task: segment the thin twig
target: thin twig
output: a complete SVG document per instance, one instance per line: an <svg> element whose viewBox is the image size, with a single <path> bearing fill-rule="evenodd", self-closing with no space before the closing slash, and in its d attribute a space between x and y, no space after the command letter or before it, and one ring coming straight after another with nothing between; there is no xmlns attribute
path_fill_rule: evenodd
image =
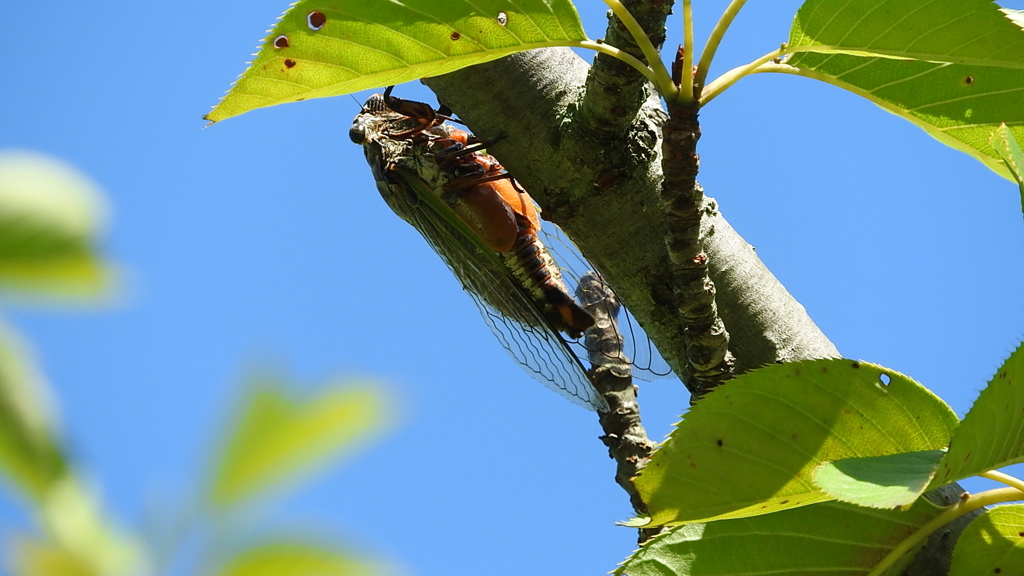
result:
<svg viewBox="0 0 1024 576"><path fill-rule="evenodd" d="M637 389L633 382L630 361L623 353L623 338L619 330L616 318L621 307L614 293L597 273L590 271L581 277L577 291L577 297L583 306L595 319L595 325L586 331L585 342L592 368L590 374L595 386L609 404L609 411L599 413L599 418L604 434L601 439L608 448L610 457L616 461L616 482L627 492L636 515L647 515L647 509L633 482L640 470L645 467L655 447L642 425L636 397ZM639 542L641 543L660 532L660 528L640 529Z"/></svg>
<svg viewBox="0 0 1024 576"><path fill-rule="evenodd" d="M630 66L612 56L599 53L595 58L586 80L584 96L580 102L579 115L590 129L614 138L620 138L629 131L640 108L648 98L648 79L638 73ZM672 6L672 2L655 2L648 0L618 0L649 38L649 44L659 50L665 39L665 22ZM648 59L620 17L611 12L603 42L631 55L640 60Z"/></svg>
<svg viewBox="0 0 1024 576"><path fill-rule="evenodd" d="M669 102L669 118L664 127L664 137L662 145L664 179L661 193L669 229L666 240L673 265L676 305L685 325L684 342L688 364L683 379L695 400L720 383L732 377L734 370L734 360L729 350L729 335L717 309L714 284L708 273L708 256L705 251L701 225L706 215L704 191L696 179L700 167L696 147L700 134L698 107L681 105ZM692 74L691 70L678 67L681 74Z"/></svg>

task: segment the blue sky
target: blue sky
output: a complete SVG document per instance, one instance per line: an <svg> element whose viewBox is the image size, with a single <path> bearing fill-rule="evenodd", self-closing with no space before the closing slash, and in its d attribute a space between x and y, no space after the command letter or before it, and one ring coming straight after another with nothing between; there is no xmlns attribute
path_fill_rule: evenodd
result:
<svg viewBox="0 0 1024 576"><path fill-rule="evenodd" d="M175 3L53 2L44 10L26 1L5 6L6 67L0 99L0 148L33 149L63 158L91 176L105 190L112 218L103 249L124 271L118 299L89 309L7 308L4 315L29 338L60 400L65 430L76 453L123 524L136 527L155 509L186 501L244 375L255 366L275 365L311 385L330 377L372 378L387 387L399 418L392 433L349 463L278 503L272 517L295 518L419 574L495 574L601 573L610 569L634 548L635 532L613 525L631 512L600 441L596 417L544 389L511 363L455 280L413 229L392 214L377 194L361 152L346 135L358 105L346 96L258 110L205 129L201 117L222 95L287 2L266 0L184 1ZM802 78L764 75L745 79L702 112L701 182L732 223L847 357L875 361L919 379L962 413L1024 333L1024 228L1016 186L894 116L846 92ZM750 2L727 37L711 76L767 53L784 40L799 1ZM662 438L688 402L680 383L660 379L641 388L641 407L650 436ZM603 36L605 6L594 0L578 5L591 37ZM726 1L696 3L701 42ZM18 503L0 491L0 530L7 531L19 520ZM421 86L398 88L402 97L435 101Z"/></svg>

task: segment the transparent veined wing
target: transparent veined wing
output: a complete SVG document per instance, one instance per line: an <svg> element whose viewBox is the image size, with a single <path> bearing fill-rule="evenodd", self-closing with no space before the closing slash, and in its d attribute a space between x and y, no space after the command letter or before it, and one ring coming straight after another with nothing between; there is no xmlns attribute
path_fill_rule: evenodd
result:
<svg viewBox="0 0 1024 576"><path fill-rule="evenodd" d="M528 374L576 404L593 410L604 411L608 409L606 402L594 388L580 360L560 334L541 312L525 289L509 270L498 254L483 244L441 199L438 191L425 181L417 171L398 165L388 167L377 165L374 171L382 177L377 181L378 190L393 211L416 228L459 280L476 304L485 321L503 346ZM368 160L377 155L369 143Z"/></svg>

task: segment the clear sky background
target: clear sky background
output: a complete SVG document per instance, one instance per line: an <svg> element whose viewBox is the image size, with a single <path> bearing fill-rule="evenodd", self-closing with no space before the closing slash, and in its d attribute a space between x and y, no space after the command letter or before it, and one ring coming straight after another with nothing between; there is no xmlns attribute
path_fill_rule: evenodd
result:
<svg viewBox="0 0 1024 576"><path fill-rule="evenodd" d="M633 550L635 531L613 525L631 514L626 496L615 484L596 418L537 384L511 362L446 268L413 229L392 214L377 193L360 148L351 144L346 131L359 106L348 96L258 110L205 129L201 117L220 98L287 3L283 0L239 0L127 3L101 2L10 2L4 8L4 71L0 86L0 147L37 150L64 158L92 177L106 191L112 220L103 249L124 271L118 299L89 309L5 308L6 317L30 340L58 396L75 455L86 467L122 524L139 527L155 512L188 503L243 376L255 366L275 365L311 385L337 375L376 379L388 388L397 416L394 431L352 460L278 502L266 517L308 527L403 566L412 574L601 574ZM917 128L840 89L794 77L763 75L743 80L702 112L701 182L732 223L847 357L877 362L917 378L962 413L1024 333L1024 223L1017 188L970 158L943 146ZM727 37L711 76L764 54L785 40L799 1L752 0ZM660 440L688 404L681 384L665 379L642 385L641 406L650 436ZM580 0L579 8L591 37L603 37L605 6L596 0ZM695 2L700 43L727 1ZM0 530L8 532L21 521L18 502L0 491ZM399 87L402 97L435 101L419 84Z"/></svg>

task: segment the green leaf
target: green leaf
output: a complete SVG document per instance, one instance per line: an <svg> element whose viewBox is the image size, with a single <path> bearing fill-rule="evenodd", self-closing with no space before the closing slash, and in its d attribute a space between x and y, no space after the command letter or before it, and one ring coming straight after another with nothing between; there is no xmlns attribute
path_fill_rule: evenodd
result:
<svg viewBox="0 0 1024 576"><path fill-rule="evenodd" d="M909 120L945 144L972 155L1006 178L1011 175L989 141L990 132L1003 122L1020 142L1024 135L1024 30L990 0L934 0L924 4L918 0L807 0L799 10L791 30L788 48L794 54L782 65L768 65L761 70L799 74L828 82L863 96L887 110Z"/></svg>
<svg viewBox="0 0 1024 576"><path fill-rule="evenodd" d="M614 572L619 575L640 576L750 576L772 574L830 574L855 575L866 574L901 541L940 513L941 509L923 500L907 512L874 510L837 502L824 503L751 518L724 520L700 524L689 524L673 528L648 542Z"/></svg>
<svg viewBox="0 0 1024 576"><path fill-rule="evenodd" d="M101 293L109 282L109 272L98 259L93 248L103 227L104 213L98 188L82 174L61 161L34 152L0 152L0 287L93 296Z"/></svg>
<svg viewBox="0 0 1024 576"><path fill-rule="evenodd" d="M308 544L283 542L263 545L249 550L230 560L215 574L219 576L371 576L384 573L381 568L363 560L356 559L340 552Z"/></svg>
<svg viewBox="0 0 1024 576"><path fill-rule="evenodd" d="M911 504L924 492L935 472L944 451L933 450L873 457L845 459L827 463L816 471L814 481L825 492L842 501L874 508L894 508Z"/></svg>
<svg viewBox="0 0 1024 576"><path fill-rule="evenodd" d="M989 509L974 519L964 530L958 540L953 553L949 576L971 576L1000 574L1007 575L1024 573L1024 505L1015 504L999 506Z"/></svg>
<svg viewBox="0 0 1024 576"><path fill-rule="evenodd" d="M283 383L264 380L252 388L236 426L231 433L217 471L211 494L213 501L222 506L233 505L257 492L295 480L297 476L344 454L352 452L366 439L378 432L383 423L381 392L374 386L329 386L313 397L303 400L290 398Z"/></svg>
<svg viewBox="0 0 1024 576"><path fill-rule="evenodd" d="M990 138L990 143L1013 177L1017 181L1021 194L1022 211L1024 211L1024 155L1019 143L1004 122L993 132Z"/></svg>
<svg viewBox="0 0 1024 576"><path fill-rule="evenodd" d="M672 524L722 518L754 516L832 499L812 482L815 471L822 463L853 457L881 456L895 453L942 449L958 420L952 410L935 395L906 376L870 363L832 359L774 365L737 377L698 402L653 457L636 482L654 524Z"/></svg>
<svg viewBox="0 0 1024 576"><path fill-rule="evenodd" d="M550 46L574 46L587 38L571 0L406 0L399 2L384 0L300 0L287 11L263 43L255 59L224 98L205 118L212 123L261 107L313 98L333 96L439 75L529 49Z"/></svg>
<svg viewBox="0 0 1024 576"><path fill-rule="evenodd" d="M0 322L0 471L8 476L14 485L19 487L36 502L42 501L54 483L67 472L67 462L56 437L54 410L47 386L34 364L27 348L12 330Z"/></svg>
<svg viewBox="0 0 1024 576"><path fill-rule="evenodd" d="M980 395L953 435L949 449L942 461L931 487L939 486L984 472L1024 461L1024 384L1024 343L1010 355Z"/></svg>
<svg viewBox="0 0 1024 576"><path fill-rule="evenodd" d="M9 547L11 568L13 576L104 576L96 568L66 549L46 541L35 540L22 537L14 540Z"/></svg>
<svg viewBox="0 0 1024 576"><path fill-rule="evenodd" d="M122 532L104 515L99 498L95 493L88 489L80 479L69 474L53 484L47 493L41 512L48 534L53 543L85 566L89 566L97 574L108 576L139 574L146 563L141 545L130 536Z"/></svg>

